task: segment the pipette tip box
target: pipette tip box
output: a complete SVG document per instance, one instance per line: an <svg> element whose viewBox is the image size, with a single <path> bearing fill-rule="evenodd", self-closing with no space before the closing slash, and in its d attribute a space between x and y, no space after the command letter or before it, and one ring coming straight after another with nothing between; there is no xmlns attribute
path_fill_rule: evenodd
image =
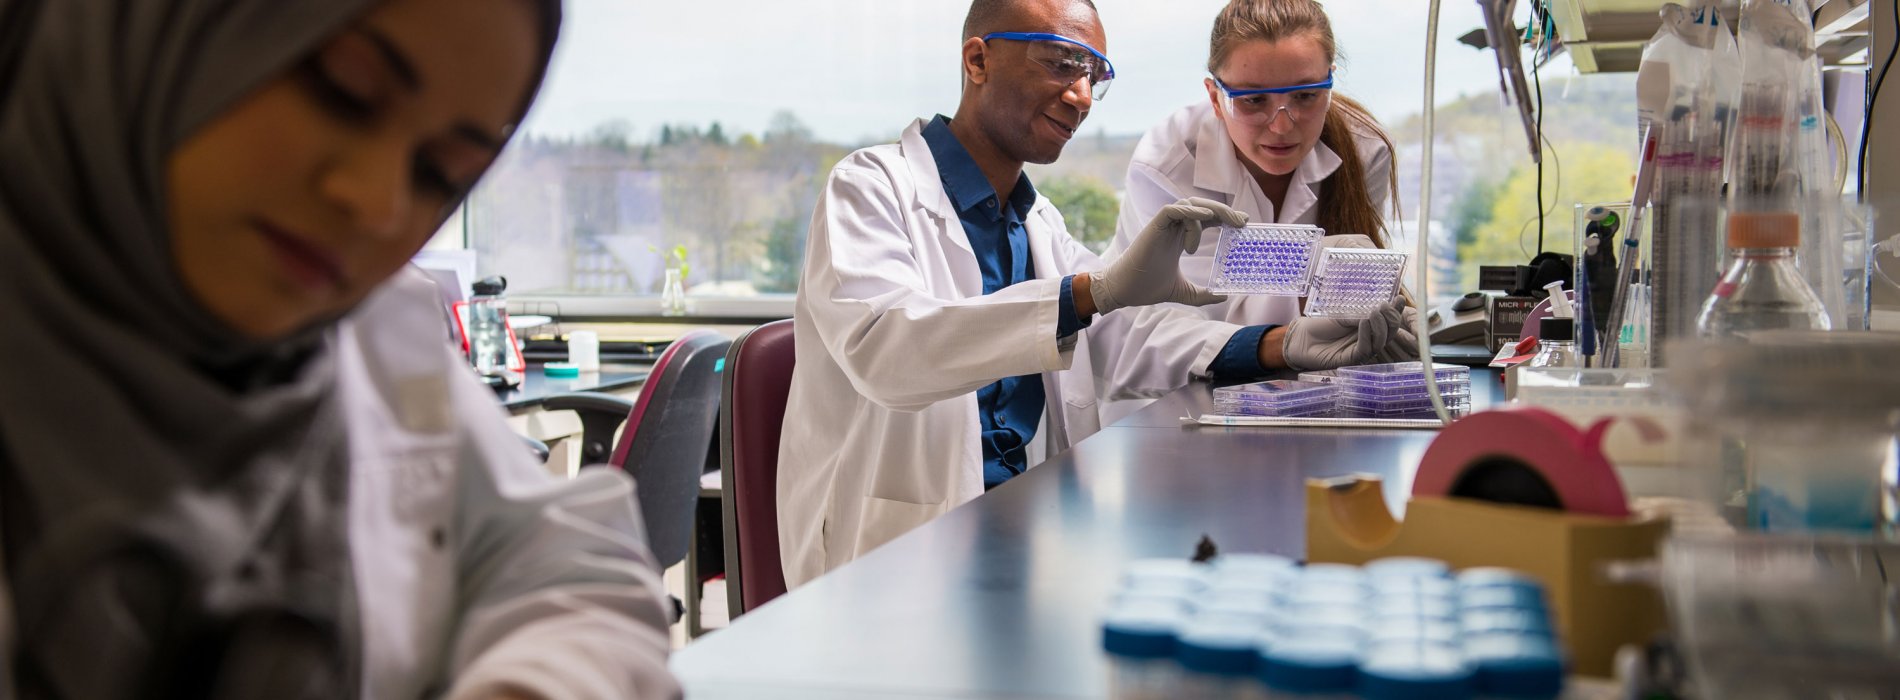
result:
<svg viewBox="0 0 1900 700"><path fill-rule="evenodd" d="M1251 224L1244 227L1223 227L1217 243L1213 276L1210 282L1210 290L1219 294L1253 294L1299 296L1305 294L1310 284L1314 259L1326 232L1318 227L1305 225Z"/></svg>

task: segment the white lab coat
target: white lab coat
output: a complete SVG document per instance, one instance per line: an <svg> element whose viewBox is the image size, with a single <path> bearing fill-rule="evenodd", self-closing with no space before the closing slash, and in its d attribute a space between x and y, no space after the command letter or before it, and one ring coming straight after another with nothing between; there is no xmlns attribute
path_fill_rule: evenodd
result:
<svg viewBox="0 0 1900 700"><path fill-rule="evenodd" d="M669 646L664 595L627 477L617 471L591 470L572 480L556 482L534 463L492 394L443 343L439 298L425 279L406 270L384 286L337 329L339 399L348 425L351 484L349 503L350 544L359 617L363 698L416 698L447 690L447 698L478 698L507 682L552 700L590 698L675 698L681 691L665 665Z"/></svg>
<svg viewBox="0 0 1900 700"><path fill-rule="evenodd" d="M1317 144L1296 169L1280 210L1276 210L1244 165L1210 103L1202 101L1178 110L1143 136L1130 163L1115 238L1107 257L1119 256L1163 207L1192 196L1220 202L1249 215L1251 221L1309 225L1318 223L1317 199L1321 182L1336 171L1342 160L1325 144ZM1096 323L1097 336L1122 338L1118 346L1096 343L1100 364L1106 368L1101 422L1108 425L1142 408L1154 398L1181 386L1192 376L1203 377L1229 338L1244 326L1289 323L1300 314L1297 298L1238 294L1223 302L1198 308L1168 303L1105 317ZM1389 194L1390 149L1373 133L1354 134L1372 202L1383 211ZM1206 230L1196 253L1181 257L1181 270L1188 281L1204 285L1210 283L1219 228ZM1173 378L1172 383L1157 383L1159 377Z"/></svg>
<svg viewBox="0 0 1900 700"><path fill-rule="evenodd" d="M407 269L385 284L335 330L337 398L347 430L350 485L348 523L362 698L405 699L428 697L477 700L507 685L549 700L679 698L682 692L666 665L669 643L664 595L627 477L603 469L557 484L533 462L520 438L510 432L498 402L444 343L439 297L427 279ZM0 576L0 650L11 654L13 625L4 576ZM11 678L0 668L0 698L13 697Z"/></svg>
<svg viewBox="0 0 1900 700"><path fill-rule="evenodd" d="M922 134L921 119L905 130L899 143L857 150L835 167L813 216L803 276L795 308L796 362L782 435L778 472L779 536L786 583L798 586L984 493L977 390L999 378L1042 373L1047 408L1027 458L1032 465L1098 430L1095 377L1090 357L1091 328L1059 345L1056 335L1061 277L1100 268L1099 258L1069 236L1058 210L1039 196L1025 222L1036 278L985 296L978 262Z"/></svg>

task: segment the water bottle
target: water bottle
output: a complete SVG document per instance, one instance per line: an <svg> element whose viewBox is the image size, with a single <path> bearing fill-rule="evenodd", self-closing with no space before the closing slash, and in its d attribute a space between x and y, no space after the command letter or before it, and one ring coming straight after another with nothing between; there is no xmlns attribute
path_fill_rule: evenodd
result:
<svg viewBox="0 0 1900 700"><path fill-rule="evenodd" d="M1534 368L1582 368L1581 356L1575 338L1575 321L1571 318L1548 317L1540 319L1539 336L1539 352L1524 366Z"/></svg>
<svg viewBox="0 0 1900 700"><path fill-rule="evenodd" d="M482 375L499 375L506 371L509 357L507 315L503 293L506 287L505 277L495 276L482 279L473 285L474 295L468 303L468 336L469 358L476 370Z"/></svg>
<svg viewBox="0 0 1900 700"><path fill-rule="evenodd" d="M1755 331L1784 329L1805 330L1831 330L1830 321L1820 301L1797 266L1795 256L1800 240L1800 219L1794 212L1746 212L1730 214L1726 243L1733 261L1703 306L1697 321L1698 335L1705 338L1735 337Z"/></svg>

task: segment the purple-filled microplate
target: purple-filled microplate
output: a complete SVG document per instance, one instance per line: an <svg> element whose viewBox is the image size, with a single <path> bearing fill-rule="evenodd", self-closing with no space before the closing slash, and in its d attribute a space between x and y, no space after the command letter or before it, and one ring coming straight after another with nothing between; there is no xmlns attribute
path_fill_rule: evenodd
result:
<svg viewBox="0 0 1900 700"><path fill-rule="evenodd" d="M1213 389L1213 398L1216 402L1229 401L1274 406L1308 402L1318 400L1330 400L1337 392L1337 386L1316 383L1284 380L1272 380L1262 382Z"/></svg>
<svg viewBox="0 0 1900 700"><path fill-rule="evenodd" d="M1407 385L1362 385L1346 384L1342 385L1342 393L1361 398L1389 401L1399 401L1426 398L1429 394L1428 387L1422 383ZM1464 397L1472 395L1469 380L1458 380L1438 383L1440 395L1448 399L1455 397Z"/></svg>
<svg viewBox="0 0 1900 700"><path fill-rule="evenodd" d="M1218 294L1259 294L1289 296L1304 296L1310 284L1314 259L1325 233L1323 229L1308 225L1252 224L1241 228L1223 227L1216 246L1213 274L1209 284L1210 290Z"/></svg>
<svg viewBox="0 0 1900 700"><path fill-rule="evenodd" d="M1343 367L1336 370L1345 385L1352 386L1408 386L1424 384L1423 364L1417 361ZM1469 369L1463 366L1447 364L1433 364L1434 372L1439 383L1445 383L1462 381L1468 383L1470 374Z"/></svg>
<svg viewBox="0 0 1900 700"><path fill-rule="evenodd" d="M1237 415L1271 417L1300 417L1324 414L1334 411L1336 407L1335 400L1329 398L1297 404L1270 405L1250 403L1218 401L1214 403L1215 412L1224 415Z"/></svg>
<svg viewBox="0 0 1900 700"><path fill-rule="evenodd" d="M1342 394L1338 399L1337 406L1339 410L1357 413L1371 413L1383 415L1434 411L1433 406L1429 399L1392 402L1365 399ZM1470 408L1471 404L1469 397L1455 398L1447 398L1443 401L1448 410L1461 410Z"/></svg>
<svg viewBox="0 0 1900 700"><path fill-rule="evenodd" d="M1405 252L1359 248L1328 248L1322 250L1313 268L1311 280L1306 293L1307 299L1304 311L1305 316L1362 320L1398 296L1408 256Z"/></svg>

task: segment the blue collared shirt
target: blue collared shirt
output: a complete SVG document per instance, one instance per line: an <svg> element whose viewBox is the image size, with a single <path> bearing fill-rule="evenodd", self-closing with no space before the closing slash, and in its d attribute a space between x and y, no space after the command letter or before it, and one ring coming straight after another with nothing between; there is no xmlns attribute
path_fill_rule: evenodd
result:
<svg viewBox="0 0 1900 700"><path fill-rule="evenodd" d="M981 270L984 295L991 294L1015 284L1036 278L1025 222L1038 195L1026 175L1021 176L1005 202L1001 200L985 175L949 129L947 118L939 115L923 129L922 135L931 152L946 191L954 206ZM978 390L977 395L984 463L984 479L986 490L1000 484L1026 469L1026 450L1040 423L1047 399L1040 374L1004 378ZM1057 338L1071 336L1089 323L1075 312L1070 276L1061 281Z"/></svg>

